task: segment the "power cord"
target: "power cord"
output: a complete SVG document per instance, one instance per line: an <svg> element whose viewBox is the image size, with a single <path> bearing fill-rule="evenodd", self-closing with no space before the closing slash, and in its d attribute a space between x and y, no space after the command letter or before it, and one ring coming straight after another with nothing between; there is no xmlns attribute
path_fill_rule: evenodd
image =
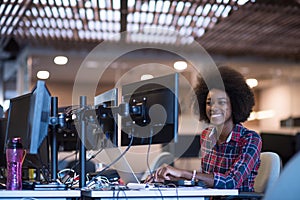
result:
<svg viewBox="0 0 300 200"><path fill-rule="evenodd" d="M78 166L79 162L78 160L71 168L67 168L62 170L58 172L58 177L60 177L60 179L59 181L64 184L68 185L68 187L72 187L72 186L77 184L80 181L76 180L79 176L80 175L77 175L74 169ZM104 148L102 148L90 157L86 162L88 162L95 158L103 149ZM75 152L76 158L78 152ZM66 172L67 170L67 174L63 174L63 172Z"/></svg>

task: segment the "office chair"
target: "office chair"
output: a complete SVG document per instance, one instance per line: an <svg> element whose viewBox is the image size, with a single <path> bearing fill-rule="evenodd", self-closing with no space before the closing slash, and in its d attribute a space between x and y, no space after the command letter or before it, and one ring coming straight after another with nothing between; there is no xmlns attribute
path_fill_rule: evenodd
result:
<svg viewBox="0 0 300 200"><path fill-rule="evenodd" d="M281 167L281 159L279 155L277 153L273 152L262 152L261 155L261 164L258 170L258 173L255 179L254 188L255 192L260 193L265 193L265 192L278 178L280 173Z"/></svg>
<svg viewBox="0 0 300 200"><path fill-rule="evenodd" d="M157 156L156 156L152 162L151 161L150 168L151 172L153 172L158 168L164 164L172 164L174 161L174 156L169 152L163 152L161 153ZM141 180L145 180L146 179L148 175L150 175L149 169L147 169L147 170L143 175L141 178Z"/></svg>
<svg viewBox="0 0 300 200"><path fill-rule="evenodd" d="M255 177L254 188L255 192L240 192L238 196L234 196L225 199L244 199L242 200L249 199L253 200L256 199L261 199L264 197L264 193L266 192L268 188L272 186L278 178L279 177L282 164L280 156L276 153L272 152L262 152L260 156L261 160L261 162L256 179Z"/></svg>
<svg viewBox="0 0 300 200"><path fill-rule="evenodd" d="M276 182L269 188L268 189L265 194L264 200L292 200L299 199L300 195L300 183L299 185L300 177L300 152L299 152L288 161Z"/></svg>

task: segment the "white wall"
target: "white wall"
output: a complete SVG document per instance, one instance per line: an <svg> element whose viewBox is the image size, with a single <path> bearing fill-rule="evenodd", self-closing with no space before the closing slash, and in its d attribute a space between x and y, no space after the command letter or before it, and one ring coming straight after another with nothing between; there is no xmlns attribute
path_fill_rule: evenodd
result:
<svg viewBox="0 0 300 200"><path fill-rule="evenodd" d="M46 81L47 88L48 88L52 96L58 97L58 106L61 107L68 106L72 105L72 95L74 83L72 82L48 82ZM95 94L95 96L99 94L112 88L111 86L105 86L105 85L100 88L97 88L97 90ZM35 84L35 83L34 81L32 84L32 88ZM78 100L78 104L76 105L79 105L79 97ZM77 99L75 99L74 102L77 102ZM89 87L89 85L85 86L88 87Z"/></svg>
<svg viewBox="0 0 300 200"><path fill-rule="evenodd" d="M258 102L259 100L259 110L274 110L274 117L268 119L264 119L259 121L259 129L262 131L285 132L290 132L291 130L296 131L294 130L298 128L280 128L280 121L289 117L300 117L300 94L299 90L300 86L300 82L293 81L295 82L291 82L279 84L273 87L267 88L260 91L259 97Z"/></svg>

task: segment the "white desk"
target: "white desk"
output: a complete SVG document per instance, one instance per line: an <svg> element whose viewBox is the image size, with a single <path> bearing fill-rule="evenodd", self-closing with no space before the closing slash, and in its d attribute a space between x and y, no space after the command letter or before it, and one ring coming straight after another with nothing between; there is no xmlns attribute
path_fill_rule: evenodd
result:
<svg viewBox="0 0 300 200"><path fill-rule="evenodd" d="M50 191L46 190L46 191L26 190L19 190L15 191L7 190L0 190L0 199L11 200L17 200L24 199L22 200L32 199L51 200L55 199L56 200L68 200L75 199L81 197L81 191L79 190L54 190Z"/></svg>
<svg viewBox="0 0 300 200"><path fill-rule="evenodd" d="M82 191L82 198L87 200L88 199L108 200L113 199L131 199L131 198L147 200L160 199L165 199L163 200L172 199L180 200L185 199L203 199L214 196L225 196L238 195L238 190L234 189L207 189L192 187L187 187L183 188L164 188L144 190L127 190L117 191L119 190L113 191Z"/></svg>

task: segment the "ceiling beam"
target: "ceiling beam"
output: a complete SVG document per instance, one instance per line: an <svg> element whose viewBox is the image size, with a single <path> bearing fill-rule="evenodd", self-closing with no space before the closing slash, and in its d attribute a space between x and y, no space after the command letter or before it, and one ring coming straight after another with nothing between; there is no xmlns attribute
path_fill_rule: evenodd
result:
<svg viewBox="0 0 300 200"><path fill-rule="evenodd" d="M120 0L121 10L121 32L127 31L127 20L128 8L128 4L127 0Z"/></svg>

